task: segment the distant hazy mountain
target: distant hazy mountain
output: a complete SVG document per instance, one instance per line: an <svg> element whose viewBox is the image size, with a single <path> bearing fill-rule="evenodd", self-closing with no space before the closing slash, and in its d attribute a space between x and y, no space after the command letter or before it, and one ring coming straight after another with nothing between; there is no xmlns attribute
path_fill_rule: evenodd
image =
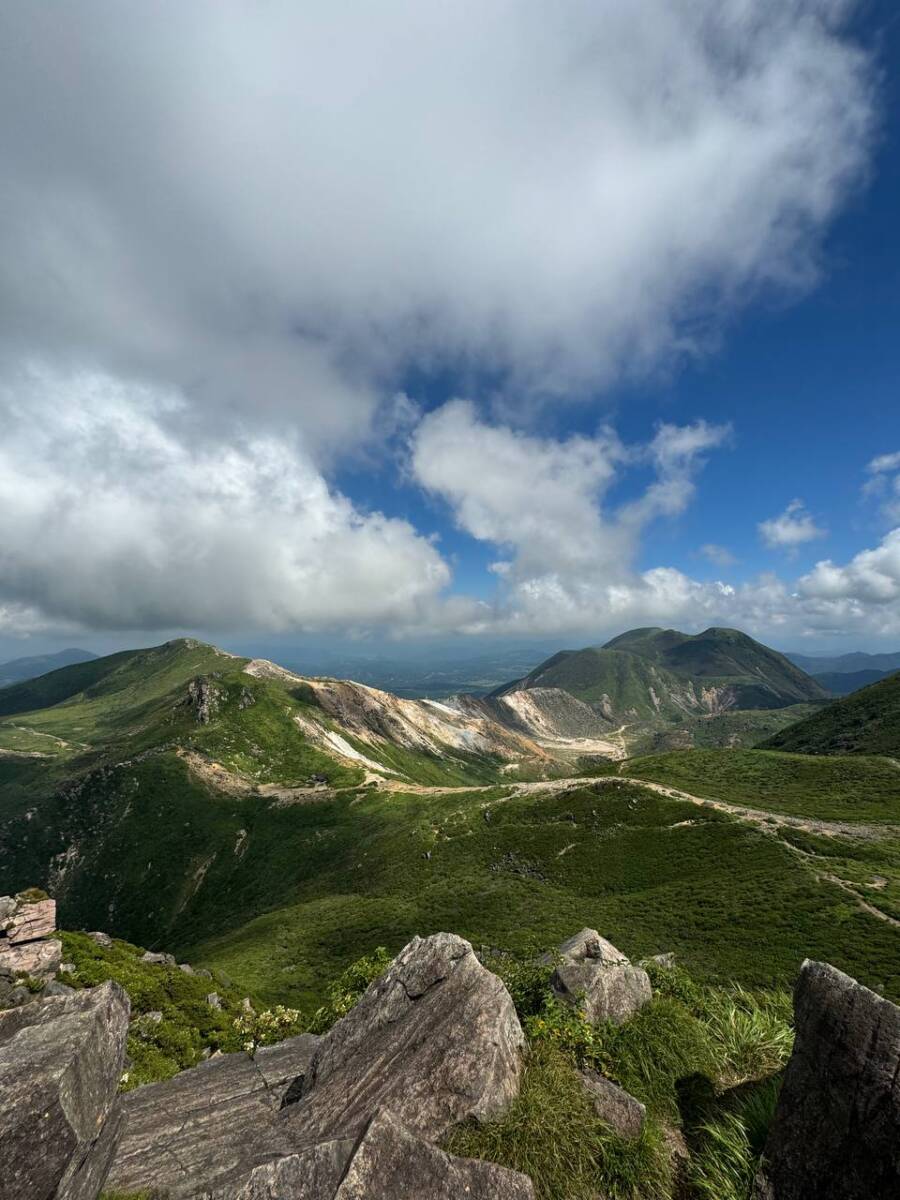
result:
<svg viewBox="0 0 900 1200"><path fill-rule="evenodd" d="M865 669L865 670L841 672L837 671L815 674L811 676L833 695L842 696L850 694L856 691L890 675L891 671Z"/></svg>
<svg viewBox="0 0 900 1200"><path fill-rule="evenodd" d="M19 658L0 664L0 688L5 687L34 678L59 668L94 660L97 656L85 650L74 648L69 648L53 654L42 655Z"/></svg>
<svg viewBox="0 0 900 1200"><path fill-rule="evenodd" d="M764 743L765 748L809 754L866 754L896 756L900 753L900 672L891 675L829 705L816 714L789 727Z"/></svg>
<svg viewBox="0 0 900 1200"><path fill-rule="evenodd" d="M853 673L869 670L877 671L884 675L900 670L900 650L899 652L870 654L863 652L852 652L837 656L812 656L790 653L785 655L790 661L813 676L831 673Z"/></svg>
<svg viewBox="0 0 900 1200"><path fill-rule="evenodd" d="M824 688L784 656L734 629L711 628L696 636L659 628L640 628L620 635L603 646L557 653L521 679L494 691L494 697L536 688L559 688L596 708L610 719L634 720L662 716L672 718L737 709L779 708L828 698Z"/></svg>

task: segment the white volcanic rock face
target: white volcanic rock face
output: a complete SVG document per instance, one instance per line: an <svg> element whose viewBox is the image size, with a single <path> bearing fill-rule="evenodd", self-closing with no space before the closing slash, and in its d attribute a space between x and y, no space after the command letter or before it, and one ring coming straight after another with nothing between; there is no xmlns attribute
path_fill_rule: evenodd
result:
<svg viewBox="0 0 900 1200"><path fill-rule="evenodd" d="M254 660L244 669L251 675L304 685L322 713L321 723L311 711L296 719L298 726L304 734L326 751L346 761L389 775L397 773L378 761L378 746L389 745L438 756L456 752L483 755L494 755L504 760L547 759L547 754L526 732L505 727L486 712L468 711L451 703L403 699L378 689L350 681L298 676L265 660ZM372 747L371 756L350 743L350 736Z"/></svg>

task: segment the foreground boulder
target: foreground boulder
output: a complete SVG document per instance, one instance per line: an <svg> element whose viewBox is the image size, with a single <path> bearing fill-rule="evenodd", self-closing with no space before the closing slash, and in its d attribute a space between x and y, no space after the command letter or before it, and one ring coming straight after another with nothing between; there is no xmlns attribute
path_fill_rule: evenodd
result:
<svg viewBox="0 0 900 1200"><path fill-rule="evenodd" d="M524 1036L511 999L502 981L481 965L467 940L442 932L424 939L414 938L349 1013L320 1040L303 1085L303 1102L283 1115L302 1136L314 1139L357 1133L379 1107L387 1110L416 1135L434 1141L456 1123L470 1117L481 1121L502 1114L518 1092Z"/></svg>
<svg viewBox="0 0 900 1200"><path fill-rule="evenodd" d="M213 1192L212 1200L270 1200L274 1197L296 1200L460 1200L533 1200L534 1190L529 1177L493 1164L451 1156L431 1144L416 1138L389 1113L380 1109L365 1127L359 1139L335 1139L253 1168L246 1179Z"/></svg>
<svg viewBox="0 0 900 1200"><path fill-rule="evenodd" d="M158 1190L190 1195L195 1181L203 1180L239 1166L250 1152L250 1144L262 1128L270 1128L283 1104L292 1100L289 1091L306 1073L318 1039L308 1033L259 1050L253 1058L243 1053L221 1055L163 1082L140 1087L122 1098L128 1122L117 1151L108 1186L124 1192L138 1191L152 1184Z"/></svg>
<svg viewBox="0 0 900 1200"><path fill-rule="evenodd" d="M433 1143L455 1123L470 1117L482 1120L501 1114L518 1092L523 1036L510 996L501 981L480 965L469 943L448 933L412 941L342 1020L318 1041L305 1044L288 1090L286 1068L276 1064L277 1046L259 1053L256 1062L239 1068L241 1073L272 1067L280 1080L271 1093L277 1104L266 1110L263 1096L241 1089L237 1067L219 1068L217 1059L164 1083L138 1090L126 1103L133 1123L116 1156L110 1184L126 1192L162 1186L175 1198L207 1195L296 1197L286 1182L292 1172L317 1180L338 1154L343 1170L376 1114L404 1129L394 1139ZM337 1186L309 1182L296 1196L333 1197ZM421 1200L453 1194L478 1196L461 1186L454 1192L419 1190ZM356 1195L345 1179L338 1194L342 1200Z"/></svg>
<svg viewBox="0 0 900 1200"><path fill-rule="evenodd" d="M559 947L559 961L551 981L554 992L563 1001L581 1009L590 1023L609 1021L622 1024L653 997L648 973L634 964L594 929L584 929Z"/></svg>
<svg viewBox="0 0 900 1200"><path fill-rule="evenodd" d="M116 1090L122 1071L130 1008L127 996L116 984L110 984L0 1013L0 1200L94 1200L103 1184L120 1128L121 1113L116 1102Z"/></svg>
<svg viewBox="0 0 900 1200"><path fill-rule="evenodd" d="M796 1039L755 1185L754 1200L895 1200L900 1194L900 1009L828 964L808 961L803 964L794 997Z"/></svg>

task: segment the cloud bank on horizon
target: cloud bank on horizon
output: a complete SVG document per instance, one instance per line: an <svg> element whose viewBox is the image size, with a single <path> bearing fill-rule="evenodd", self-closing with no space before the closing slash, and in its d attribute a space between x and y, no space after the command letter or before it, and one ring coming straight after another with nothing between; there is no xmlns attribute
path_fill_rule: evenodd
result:
<svg viewBox="0 0 900 1200"><path fill-rule="evenodd" d="M660 423L640 444L624 443L599 413L597 433L549 437L536 432L547 409L591 404L621 380L651 376L714 348L725 324L760 293L798 294L816 281L822 235L868 169L876 111L874 65L845 32L854 5L838 0L651 0L639 6L596 0L434 6L402 0L340 6L209 0L135 8L65 0L52 6L8 6L0 15L0 134L5 154L0 196L0 633L87 629L330 629L550 633L651 622L740 624L752 630L900 633L900 530L843 564L824 560L798 579L701 582L670 566L639 567L646 531L690 506L704 462L729 445L729 422ZM384 462L422 501L413 518L362 509L336 487L335 472ZM441 505L463 535L492 549L487 598L454 588L454 563L432 534L429 505ZM397 396L413 369L492 381L428 410ZM765 544L788 550L825 533L799 501L758 525ZM866 488L891 513L900 459L890 448L871 466ZM731 551L708 542L701 552L727 575Z"/></svg>

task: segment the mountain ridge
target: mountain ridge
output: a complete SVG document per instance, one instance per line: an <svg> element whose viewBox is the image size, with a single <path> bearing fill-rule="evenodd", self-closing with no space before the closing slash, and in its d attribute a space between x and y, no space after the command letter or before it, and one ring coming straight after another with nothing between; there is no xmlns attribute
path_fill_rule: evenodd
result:
<svg viewBox="0 0 900 1200"><path fill-rule="evenodd" d="M97 656L91 652L76 648L68 648L54 653L16 658L0 664L0 690L15 683L35 678L56 669L94 660Z"/></svg>
<svg viewBox="0 0 900 1200"><path fill-rule="evenodd" d="M497 700L517 691L556 686L593 707L608 721L704 714L714 715L730 709L756 709L777 708L829 698L824 688L783 656L739 631L712 627L695 636L654 627L626 631L602 645L558 652L524 677L502 686L488 695Z"/></svg>
<svg viewBox="0 0 900 1200"><path fill-rule="evenodd" d="M869 754L892 756L900 756L900 671L833 702L820 712L778 733L762 744L766 748L816 755Z"/></svg>

